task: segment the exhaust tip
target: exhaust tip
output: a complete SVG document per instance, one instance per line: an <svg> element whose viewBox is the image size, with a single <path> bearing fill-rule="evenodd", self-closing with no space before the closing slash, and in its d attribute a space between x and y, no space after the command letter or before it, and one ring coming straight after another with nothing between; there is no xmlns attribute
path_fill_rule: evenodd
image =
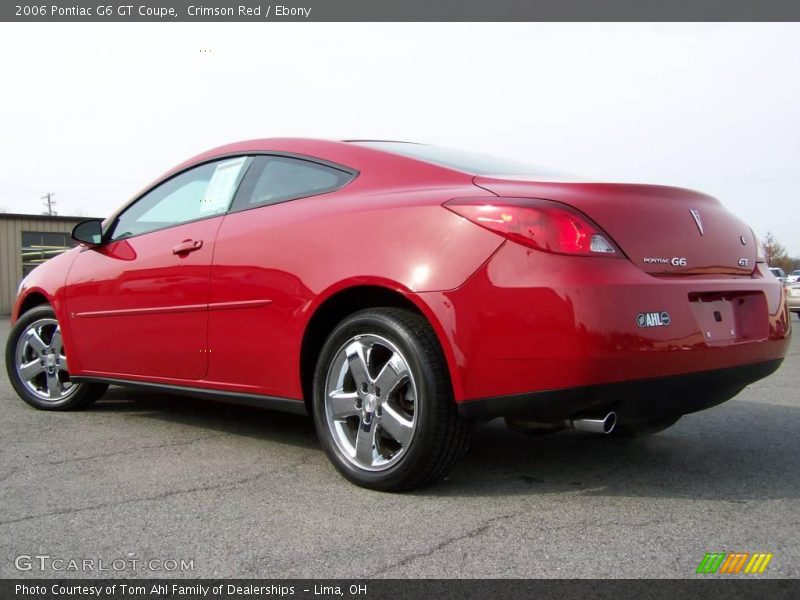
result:
<svg viewBox="0 0 800 600"><path fill-rule="evenodd" d="M572 419L567 422L569 426L577 430L585 431L594 433L607 434L611 433L615 428L617 420L617 416L614 411L610 411L603 418L586 418Z"/></svg>
<svg viewBox="0 0 800 600"><path fill-rule="evenodd" d="M617 417L615 411L610 411L606 416L603 422L603 426L604 430L603 433L607 434L611 433L614 429L616 425Z"/></svg>

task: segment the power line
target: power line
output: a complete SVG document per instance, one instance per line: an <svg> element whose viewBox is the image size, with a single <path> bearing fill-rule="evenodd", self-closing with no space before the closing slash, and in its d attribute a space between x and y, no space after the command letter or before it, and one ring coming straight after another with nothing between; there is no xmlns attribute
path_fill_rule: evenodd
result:
<svg viewBox="0 0 800 600"><path fill-rule="evenodd" d="M46 195L41 197L42 200L45 200L45 204L47 209L43 214L51 216L58 214L54 209L55 204L56 206L56 201L51 198L56 194L52 193L46 193Z"/></svg>

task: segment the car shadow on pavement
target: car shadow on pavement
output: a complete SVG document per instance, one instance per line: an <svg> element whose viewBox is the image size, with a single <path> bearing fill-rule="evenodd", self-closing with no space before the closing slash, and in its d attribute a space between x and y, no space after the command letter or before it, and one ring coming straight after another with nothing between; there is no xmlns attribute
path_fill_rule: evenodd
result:
<svg viewBox="0 0 800 600"><path fill-rule="evenodd" d="M416 493L434 496L492 496L573 492L591 496L626 497L690 498L701 500L725 500L734 503L771 499L796 499L800 497L800 457L794 432L800 430L800 409L788 406L733 400L720 407L684 417L670 429L650 437L628 440L601 435L570 431L536 437L510 431L499 419L478 429L466 456L447 480L438 486Z"/></svg>
<svg viewBox="0 0 800 600"><path fill-rule="evenodd" d="M720 407L685 417L670 429L649 438L626 440L572 431L534 437L510 431L500 419L477 428L467 455L445 481L412 494L424 497L475 497L546 494L570 492L592 496L665 497L724 500L734 503L769 499L800 498L800 456L792 432L800 430L800 408L733 399ZM154 392L111 388L104 399L91 410L101 412L117 412L241 436L307 448L319 448L311 418L307 417ZM327 460L320 449L319 461Z"/></svg>
<svg viewBox="0 0 800 600"><path fill-rule="evenodd" d="M312 420L305 416L213 401L200 398L146 390L111 387L101 400L92 406L91 411L110 413L115 412L133 415L140 418L148 418L228 434L278 442L305 448L319 447Z"/></svg>

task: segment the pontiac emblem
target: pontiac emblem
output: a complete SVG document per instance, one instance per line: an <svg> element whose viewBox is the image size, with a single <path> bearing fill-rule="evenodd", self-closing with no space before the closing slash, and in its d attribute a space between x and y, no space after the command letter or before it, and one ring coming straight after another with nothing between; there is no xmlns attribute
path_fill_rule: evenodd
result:
<svg viewBox="0 0 800 600"><path fill-rule="evenodd" d="M690 209L690 212L694 220L701 235L704 235L704 230L699 211L696 209Z"/></svg>

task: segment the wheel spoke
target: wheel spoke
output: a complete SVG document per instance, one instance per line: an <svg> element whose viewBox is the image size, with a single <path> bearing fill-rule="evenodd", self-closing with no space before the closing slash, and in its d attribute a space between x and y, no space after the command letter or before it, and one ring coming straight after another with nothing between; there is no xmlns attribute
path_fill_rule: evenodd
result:
<svg viewBox="0 0 800 600"><path fill-rule="evenodd" d="M400 355L396 352L394 352L375 380L375 384L376 388L380 389L381 396L384 398L388 397L408 376L408 370L406 364Z"/></svg>
<svg viewBox="0 0 800 600"><path fill-rule="evenodd" d="M355 392L345 392L341 390L337 390L329 394L330 401L329 405L332 419L341 420L361 413L355 406L355 402L359 395Z"/></svg>
<svg viewBox="0 0 800 600"><path fill-rule="evenodd" d="M44 371L44 369L41 365L40 361L37 359L22 365L20 365L18 371L21 378L25 381L29 381Z"/></svg>
<svg viewBox="0 0 800 600"><path fill-rule="evenodd" d="M57 372L51 373L47 373L47 380L48 394L51 399L59 399L63 393L63 387L61 382L58 377Z"/></svg>
<svg viewBox="0 0 800 600"><path fill-rule="evenodd" d="M371 466L374 461L374 449L376 428L373 420L368 424L363 421L360 422L356 438L356 460L364 466Z"/></svg>
<svg viewBox="0 0 800 600"><path fill-rule="evenodd" d="M50 349L55 351L57 354L61 354L63 349L63 343L60 328L61 327L57 327L54 332L51 340L49 346Z"/></svg>
<svg viewBox="0 0 800 600"><path fill-rule="evenodd" d="M380 422L382 429L391 437L403 446L408 445L413 433L413 421L405 418L388 405L384 403L383 408L383 413Z"/></svg>
<svg viewBox="0 0 800 600"><path fill-rule="evenodd" d="M62 333L57 320L50 317L43 317L30 323L16 341L16 372L28 392L39 400L59 405L64 403L80 389L80 384L71 383L68 378L68 362L65 354Z"/></svg>
<svg viewBox="0 0 800 600"><path fill-rule="evenodd" d="M376 334L364 332L353 336L341 346L330 362L325 383L324 412L328 430L333 437L339 457L351 463L355 468L374 472L387 470L401 461L413 444L419 416L415 406L417 395L415 376L402 352L391 340Z"/></svg>
<svg viewBox="0 0 800 600"><path fill-rule="evenodd" d="M48 347L39 334L35 329L30 329L26 334L27 342L37 353L41 353L45 351Z"/></svg>
<svg viewBox="0 0 800 600"><path fill-rule="evenodd" d="M346 347L346 354L350 372L358 389L364 383L368 384L372 381L368 371L367 360L367 352L364 345L358 340L356 340Z"/></svg>

